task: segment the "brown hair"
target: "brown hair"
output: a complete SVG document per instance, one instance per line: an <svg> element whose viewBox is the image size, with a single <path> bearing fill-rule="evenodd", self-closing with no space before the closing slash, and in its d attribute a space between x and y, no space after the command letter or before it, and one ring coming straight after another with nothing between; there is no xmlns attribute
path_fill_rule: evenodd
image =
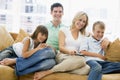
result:
<svg viewBox="0 0 120 80"><path fill-rule="evenodd" d="M42 43L46 43L48 36L48 31L46 27L42 25L41 25L37 26L37 27L31 36L32 39L36 39L38 35L38 33L46 34L44 35L47 37L45 41Z"/></svg>
<svg viewBox="0 0 120 80"><path fill-rule="evenodd" d="M88 17L86 13L81 11L82 12L78 12L74 17L72 21L71 29L72 28L75 26L75 21L79 19L81 16L85 15L87 19L85 26L79 31L84 35L86 34L85 30L88 24Z"/></svg>

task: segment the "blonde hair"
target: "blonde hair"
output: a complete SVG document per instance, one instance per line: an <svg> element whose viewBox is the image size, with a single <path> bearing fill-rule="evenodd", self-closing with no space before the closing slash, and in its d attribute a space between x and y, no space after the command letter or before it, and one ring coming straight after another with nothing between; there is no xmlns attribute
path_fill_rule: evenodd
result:
<svg viewBox="0 0 120 80"><path fill-rule="evenodd" d="M99 26L97 26L101 29L104 30L105 28L105 24L101 21L96 21L93 25L93 29L94 31L95 27L97 27L96 25L100 25Z"/></svg>
<svg viewBox="0 0 120 80"><path fill-rule="evenodd" d="M80 12L78 12L74 17L72 21L71 29L72 28L74 28L75 24L75 22L79 19L80 19L81 16L85 15L87 19L86 22L85 26L81 29L80 28L80 32L84 35L86 34L85 30L88 24L88 17L86 13L82 11Z"/></svg>

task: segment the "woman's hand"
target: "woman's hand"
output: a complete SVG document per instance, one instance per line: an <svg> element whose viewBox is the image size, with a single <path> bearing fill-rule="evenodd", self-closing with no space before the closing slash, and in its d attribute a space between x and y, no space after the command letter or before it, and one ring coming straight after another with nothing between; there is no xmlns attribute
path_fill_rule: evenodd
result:
<svg viewBox="0 0 120 80"><path fill-rule="evenodd" d="M70 50L69 53L71 55L75 55L76 53L76 51L74 50Z"/></svg>

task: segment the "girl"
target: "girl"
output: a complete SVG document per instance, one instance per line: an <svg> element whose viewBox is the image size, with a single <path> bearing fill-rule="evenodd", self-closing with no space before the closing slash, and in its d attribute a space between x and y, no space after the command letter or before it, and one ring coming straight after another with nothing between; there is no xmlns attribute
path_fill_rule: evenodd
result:
<svg viewBox="0 0 120 80"><path fill-rule="evenodd" d="M34 34L37 34L39 32L39 30L41 30L40 32L46 35L44 35L43 42L41 41L42 43L45 43L47 39L47 36L48 36L48 31L45 29L44 30L42 29L42 24L41 27L39 27L36 30L33 34L30 39L30 37L27 37L21 42L16 43L11 46L10 46L9 47L1 51L1 53L0 53L0 60L3 60L4 58L22 57L22 50L21 49L23 48L23 45L25 43L25 41L31 41L31 43L29 43L29 44L32 44L28 47L33 48L34 46L37 46L40 42L39 41L35 41L35 45L32 45L34 43L32 42L34 39L37 38L37 35ZM25 46L26 47L26 45ZM43 31L42 30L43 30ZM36 36L36 37L35 36ZM33 39L33 40L32 40ZM45 40L45 41L44 40ZM28 44L27 44L28 45ZM24 57L24 56L23 57Z"/></svg>
<svg viewBox="0 0 120 80"><path fill-rule="evenodd" d="M46 27L42 25L39 25L33 33L31 37L26 37L21 43L17 43L12 46L13 47L13 51L17 54L15 55L23 56L21 57L11 59L13 58L6 58L1 61L0 62L3 65L11 65L16 63L15 68L17 76L18 75L22 75L26 74L40 70L40 71L42 70L46 70L52 68L55 64L55 59L54 61L55 54L54 50L49 46L45 43L47 39L48 35L48 31Z"/></svg>

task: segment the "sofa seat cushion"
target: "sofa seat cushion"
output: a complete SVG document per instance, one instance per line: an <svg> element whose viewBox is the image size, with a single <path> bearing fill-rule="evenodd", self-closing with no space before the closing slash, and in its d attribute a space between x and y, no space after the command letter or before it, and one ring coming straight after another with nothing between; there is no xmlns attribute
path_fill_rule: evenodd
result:
<svg viewBox="0 0 120 80"><path fill-rule="evenodd" d="M6 66L0 65L0 80L18 80L17 77L14 72L14 69L8 66Z"/></svg>
<svg viewBox="0 0 120 80"><path fill-rule="evenodd" d="M86 77L88 76L83 75L79 75L66 73L53 73L55 74L51 74L41 79L42 80L86 80ZM33 80L33 78L34 74L32 74L34 73L22 76L19 77L19 80Z"/></svg>
<svg viewBox="0 0 120 80"><path fill-rule="evenodd" d="M117 74L104 74L102 80L120 80L120 73L115 73Z"/></svg>
<svg viewBox="0 0 120 80"><path fill-rule="evenodd" d="M87 75L79 75L75 74L63 73L53 73L55 74L51 74L41 79L42 80L87 80ZM120 74L104 74L102 78L102 80L120 80ZM32 74L34 73L22 76L19 77L19 80L33 80L33 78L34 74Z"/></svg>

